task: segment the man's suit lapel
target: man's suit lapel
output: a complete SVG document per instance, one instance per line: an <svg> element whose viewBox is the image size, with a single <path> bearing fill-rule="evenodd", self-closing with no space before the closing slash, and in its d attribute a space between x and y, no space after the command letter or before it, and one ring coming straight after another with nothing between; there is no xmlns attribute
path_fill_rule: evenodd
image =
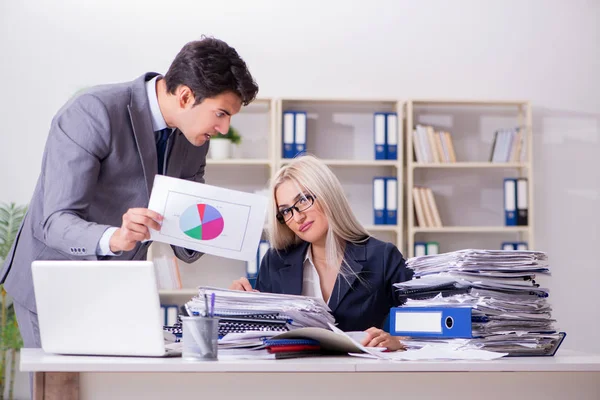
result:
<svg viewBox="0 0 600 400"><path fill-rule="evenodd" d="M302 244L293 249L285 258L285 265L278 270L279 274L279 281L281 285L282 293L288 294L299 295L302 293L303 276L303 267L304 259L309 243L302 243Z"/></svg>
<svg viewBox="0 0 600 400"><path fill-rule="evenodd" d="M145 178L148 197L149 198L152 189L154 177L156 175L158 167L157 160L156 144L153 133L150 109L146 92L145 82L158 74L149 73L133 81L131 101L128 108L135 140L141 161Z"/></svg>
<svg viewBox="0 0 600 400"><path fill-rule="evenodd" d="M363 268L362 262L366 261L366 246L358 244L358 246L349 242L346 246L344 257L350 268L352 269L353 273L345 278L338 274L328 305L332 312L336 312L335 311L343 299L352 287Z"/></svg>

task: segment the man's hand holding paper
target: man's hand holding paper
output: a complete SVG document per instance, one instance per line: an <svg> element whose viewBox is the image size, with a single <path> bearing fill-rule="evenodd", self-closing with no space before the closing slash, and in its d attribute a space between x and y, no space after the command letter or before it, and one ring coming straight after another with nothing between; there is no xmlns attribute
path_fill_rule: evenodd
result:
<svg viewBox="0 0 600 400"><path fill-rule="evenodd" d="M156 175L148 208L163 217L161 229L150 228L150 239L222 257L243 260L250 260L256 257L256 253L265 222L267 203L267 198L259 195L217 187L161 175Z"/></svg>

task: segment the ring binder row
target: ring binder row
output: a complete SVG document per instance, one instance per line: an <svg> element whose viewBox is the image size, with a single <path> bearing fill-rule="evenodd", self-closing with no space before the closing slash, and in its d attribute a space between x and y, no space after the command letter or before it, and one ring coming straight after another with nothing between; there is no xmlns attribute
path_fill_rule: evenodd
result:
<svg viewBox="0 0 600 400"><path fill-rule="evenodd" d="M504 191L505 225L508 226L528 226L528 182L527 178L504 178Z"/></svg>
<svg viewBox="0 0 600 400"><path fill-rule="evenodd" d="M373 114L374 156L375 160L397 160L399 129L397 112L377 112ZM282 158L293 158L306 151L307 131L307 112L303 111L289 110L283 111L282 142Z"/></svg>
<svg viewBox="0 0 600 400"><path fill-rule="evenodd" d="M265 315L261 314L252 314L254 315L224 317L219 316L219 336L222 337L229 333L241 333L249 331L279 331L284 332L289 331L288 324L292 323L292 320L285 316L269 314ZM177 337L181 337L182 333L182 328L180 320L172 324L168 324L163 327L165 331L173 333Z"/></svg>
<svg viewBox="0 0 600 400"><path fill-rule="evenodd" d="M376 225L397 225L397 211L398 203L397 199L398 195L397 178L389 176L391 177L375 177L373 180L373 194L374 224Z"/></svg>
<svg viewBox="0 0 600 400"><path fill-rule="evenodd" d="M521 251L522 250L528 250L528 243L526 242L502 242L501 247L502 250L517 250Z"/></svg>
<svg viewBox="0 0 600 400"><path fill-rule="evenodd" d="M284 111L283 114L282 145L283 144L282 153L283 158L293 158L306 151L306 137L307 115L306 111Z"/></svg>
<svg viewBox="0 0 600 400"><path fill-rule="evenodd" d="M434 255L439 254L439 242L429 241L431 242L414 242L414 256L416 257L428 255Z"/></svg>
<svg viewBox="0 0 600 400"><path fill-rule="evenodd" d="M232 314L228 312L226 313L215 313L215 317L221 317L225 319L229 318L244 319L244 320L249 319L272 320L291 321L292 319L288 316L279 313L257 314L250 314L234 313Z"/></svg>
<svg viewBox="0 0 600 400"><path fill-rule="evenodd" d="M374 140L375 160L397 160L398 130L398 120L397 113L391 112L377 112L373 114L374 122Z"/></svg>

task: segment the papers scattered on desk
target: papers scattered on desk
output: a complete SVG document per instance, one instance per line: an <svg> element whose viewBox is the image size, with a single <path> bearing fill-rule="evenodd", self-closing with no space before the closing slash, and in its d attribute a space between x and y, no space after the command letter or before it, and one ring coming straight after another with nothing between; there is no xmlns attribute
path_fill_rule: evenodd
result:
<svg viewBox="0 0 600 400"><path fill-rule="evenodd" d="M550 291L535 282L536 274L549 274L547 258L546 253L533 251L471 250L462 250L454 252L436 255L417 257L407 260L407 267L414 270L414 280L394 284L400 297L406 301L405 307L418 307L463 306L472 308L472 331L473 339L468 339L468 344L471 348L502 352L512 355L553 355L566 334L556 332L551 314L552 309L547 300ZM439 340L430 339L421 341L421 347L442 342ZM419 340L411 341L413 348L419 346Z"/></svg>
<svg viewBox="0 0 600 400"><path fill-rule="evenodd" d="M357 357L380 359L391 361L403 361L452 360L485 360L483 361L498 359L509 353L500 353L477 349L467 348L463 349L452 346L436 345L428 345L418 349L412 349L399 352L381 353L379 357L372 354L360 353L351 353L350 355Z"/></svg>
<svg viewBox="0 0 600 400"><path fill-rule="evenodd" d="M160 231L150 230L152 240L179 246L222 257L247 261L255 259L266 216L267 198L259 195L217 187L156 174L148 208L159 213L164 217Z"/></svg>

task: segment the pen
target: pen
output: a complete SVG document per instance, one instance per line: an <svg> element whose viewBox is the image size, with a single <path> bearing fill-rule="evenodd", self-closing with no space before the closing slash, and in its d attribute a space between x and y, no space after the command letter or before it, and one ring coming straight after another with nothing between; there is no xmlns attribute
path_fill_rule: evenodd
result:
<svg viewBox="0 0 600 400"><path fill-rule="evenodd" d="M208 299L206 293L204 295L205 311L205 317L209 316Z"/></svg>
<svg viewBox="0 0 600 400"><path fill-rule="evenodd" d="M214 316L215 297L215 296L215 292L211 293L211 306L210 317L213 318Z"/></svg>

